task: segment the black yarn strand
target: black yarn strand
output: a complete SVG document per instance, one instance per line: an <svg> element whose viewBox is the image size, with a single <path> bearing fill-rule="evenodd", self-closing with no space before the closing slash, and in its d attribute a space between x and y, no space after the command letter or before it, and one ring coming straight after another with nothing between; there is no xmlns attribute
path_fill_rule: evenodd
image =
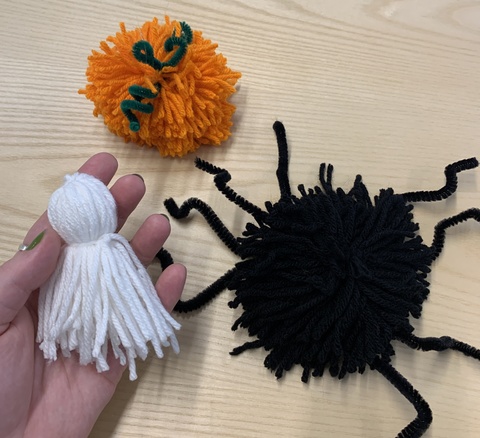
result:
<svg viewBox="0 0 480 438"><path fill-rule="evenodd" d="M210 206L203 201L197 198L188 198L179 208L174 199L170 198L164 201L165 206L170 215L176 219L180 219L188 217L189 213L193 209L197 210L205 219L211 228L221 240L234 254L238 254L238 243L235 237L226 227Z"/></svg>
<svg viewBox="0 0 480 438"><path fill-rule="evenodd" d="M402 195L406 203L407 202L427 202L440 201L445 199L452 195L456 191L458 184L457 174L463 171L476 168L479 164L478 160L473 157L472 158L461 160L446 166L444 173L446 178L446 184L441 189L433 191L423 191L407 192Z"/></svg>
<svg viewBox="0 0 480 438"><path fill-rule="evenodd" d="M289 198L291 195L291 189L289 181L288 170L288 147L286 137L286 133L284 125L280 122L276 121L273 126L276 135L277 141L279 158L278 161L278 167L276 173L282 198Z"/></svg>
<svg viewBox="0 0 480 438"><path fill-rule="evenodd" d="M443 249L445 242L446 233L446 229L457 225L470 219L473 219L480 223L480 209L476 208L471 208L460 213L454 216L444 219L438 223L435 227L434 232L434 236L432 244L432 248L434 252L433 260L435 260L440 254Z"/></svg>
<svg viewBox="0 0 480 438"><path fill-rule="evenodd" d="M372 368L378 371L413 405L417 412L417 417L402 430L397 436L397 438L420 438L429 427L433 419L432 412L428 404L419 393L404 376L399 373L391 364L384 360L377 357L372 365Z"/></svg>
<svg viewBox="0 0 480 438"><path fill-rule="evenodd" d="M328 194L332 194L334 191L332 184L333 170L333 166L329 163L327 167L325 163L320 164L319 173L319 179L321 184L323 188L326 192Z"/></svg>

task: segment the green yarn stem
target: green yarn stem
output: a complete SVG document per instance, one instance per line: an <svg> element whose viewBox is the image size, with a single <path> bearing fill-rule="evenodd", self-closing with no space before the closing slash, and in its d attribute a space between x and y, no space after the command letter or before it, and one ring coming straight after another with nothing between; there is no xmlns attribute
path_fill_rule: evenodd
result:
<svg viewBox="0 0 480 438"><path fill-rule="evenodd" d="M167 39L164 44L164 48L166 52L172 52L176 46L178 47L172 57L168 61L163 62L155 58L153 47L149 42L142 40L135 43L132 48L132 52L135 58L140 62L148 65L160 72L165 67L176 67L185 55L189 45L193 39L193 33L189 25L184 22L180 22L181 32L180 36L176 36L175 29L172 36ZM153 111L153 105L140 103L142 99L151 99L157 97L159 93L153 93L150 89L142 87L138 85L131 85L128 91L135 100L127 100L122 101L120 108L130 123L130 130L137 132L140 128L140 123L138 119L131 111L138 111L150 115Z"/></svg>

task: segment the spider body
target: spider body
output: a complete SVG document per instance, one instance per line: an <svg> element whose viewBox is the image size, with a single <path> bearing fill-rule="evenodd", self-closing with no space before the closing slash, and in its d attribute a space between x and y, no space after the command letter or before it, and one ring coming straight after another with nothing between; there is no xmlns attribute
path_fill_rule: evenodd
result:
<svg viewBox="0 0 480 438"><path fill-rule="evenodd" d="M257 225L249 224L239 242L238 254L243 260L236 264L235 273L227 286L235 291L235 298L231 303L232 307L242 306L243 313L233 327L247 327L250 336L256 337L269 353L264 363L279 377L294 364L300 364L304 369L302 380L306 382L310 373L319 377L328 365L331 375L343 378L347 372L363 371L377 356L388 358L394 353L391 341L397 337L407 335L413 331L408 316L417 318L421 315L422 303L428 294L428 284L425 278L434 253L415 234L419 227L412 221L412 206L406 205L401 197L390 190L381 191L372 203L359 177L350 193L333 190L329 180L323 179L323 186L308 190L300 187L301 197L291 196L273 204L267 204L267 213Z"/></svg>
<svg viewBox="0 0 480 438"><path fill-rule="evenodd" d="M432 421L432 415L427 403L405 378L391 365L390 360L395 351L391 341L398 340L414 348L439 351L453 349L480 360L480 351L451 337L431 338L416 338L409 317L420 318L423 304L429 293L428 275L431 265L443 248L446 229L468 219L480 220L480 209L469 209L436 225L433 243L427 246L418 233L419 227L413 220L413 202L443 200L457 189L457 173L479 166L475 157L451 164L445 169L446 185L439 190L397 194L391 189L382 189L372 200L360 176L356 177L353 187L347 192L332 185L333 166L321 164L319 174L319 185L313 188L298 187L300 197L292 194L288 177L288 155L285 131L281 123L274 124L279 150L277 175L281 196L276 203L266 202L263 210L234 192L228 185L230 174L225 170L199 159L195 162L198 168L214 175L215 186L230 200L252 215L255 222L248 223L241 237L235 238L208 205L196 198L190 198L179 207L171 198L164 203L174 218L185 218L192 209L197 209L221 239L241 260L230 270L194 298L177 303L176 311L187 312L200 308L225 289L233 290L236 297L228 304L233 308L242 307L242 313L231 329L245 328L254 340L234 349L231 354L239 354L247 349L264 348L268 353L263 364L279 378L296 364L303 368L302 381L307 382L310 375L321 376L327 367L332 375L341 379L348 373L358 372L363 373L367 366L380 372L415 406L418 416L400 432L399 437L417 437L422 435ZM164 251L158 256L165 261L169 255Z"/></svg>

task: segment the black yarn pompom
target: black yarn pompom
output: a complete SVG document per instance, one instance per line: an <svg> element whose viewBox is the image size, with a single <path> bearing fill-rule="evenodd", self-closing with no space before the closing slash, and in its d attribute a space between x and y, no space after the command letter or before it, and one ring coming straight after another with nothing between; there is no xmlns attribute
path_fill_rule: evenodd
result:
<svg viewBox="0 0 480 438"><path fill-rule="evenodd" d="M349 193L345 193L342 189L333 190L331 182L333 167L322 165L320 171L321 186L306 191L303 186L298 187L302 197L288 196L274 204L266 203L267 213L257 225L249 224L239 241L238 255L244 260L236 264L236 270L227 287L235 291L236 298L230 303L231 307L243 306L243 313L232 328L243 327L259 341L235 349L232 353L237 354L248 348L263 347L269 352L264 365L274 371L279 378L295 364L300 364L304 369L302 380L306 382L311 371L314 376L320 376L328 364L331 375L343 378L347 372L363 371L377 356L388 357L394 353L391 342L398 333L409 333L413 331L408 316L420 317L423 302L428 294L428 283L426 279L433 253L416 233L418 226L413 222L412 207L390 189L381 190L372 202L359 175Z"/></svg>

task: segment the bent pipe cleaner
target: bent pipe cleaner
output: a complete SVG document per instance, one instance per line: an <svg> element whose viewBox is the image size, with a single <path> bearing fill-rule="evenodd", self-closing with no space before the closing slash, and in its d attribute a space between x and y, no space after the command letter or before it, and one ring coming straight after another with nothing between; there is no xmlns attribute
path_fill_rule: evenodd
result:
<svg viewBox="0 0 480 438"><path fill-rule="evenodd" d="M244 310L231 329L242 327L255 339L232 350L231 355L237 355L249 349L264 348L268 353L263 364L280 378L296 364L303 368L302 381L306 383L310 375L321 377L327 367L332 376L342 379L347 373L364 372L367 366L383 375L416 409L418 415L397 436L403 438L421 437L432 423L432 413L428 404L410 382L392 366L391 358L395 353L392 342L397 340L414 349L429 351L455 350L480 361L480 350L448 336L419 338L415 334L409 317L420 318L423 304L429 293L428 275L433 262L444 248L446 230L470 219L480 222L480 209L472 208L441 221L435 226L433 242L427 246L418 232L420 227L413 220L413 203L440 201L450 197L457 189L457 173L478 167L477 158L471 158L452 163L445 168L446 184L438 190L409 192L397 194L390 188L381 190L372 200L359 174L349 192L332 186L333 165L320 164L319 185L309 189L298 185L299 196L292 193L288 175L288 152L285 129L278 120L273 126L277 138L279 158L276 172L281 196L276 203L266 202L263 210L235 192L228 184L231 178L228 171L197 158L196 167L213 175L215 187L229 200L251 215L254 221L247 224L241 237L235 238L208 204L197 198L190 198L179 207L171 197L164 202L168 212L176 219L186 218L192 209L200 212L221 240L241 261L195 297L178 303L175 310L179 312L190 312L201 308L226 289L234 291L235 297L228 305L234 309L240 307ZM162 249L157 256L164 267L173 262L170 254Z"/></svg>

